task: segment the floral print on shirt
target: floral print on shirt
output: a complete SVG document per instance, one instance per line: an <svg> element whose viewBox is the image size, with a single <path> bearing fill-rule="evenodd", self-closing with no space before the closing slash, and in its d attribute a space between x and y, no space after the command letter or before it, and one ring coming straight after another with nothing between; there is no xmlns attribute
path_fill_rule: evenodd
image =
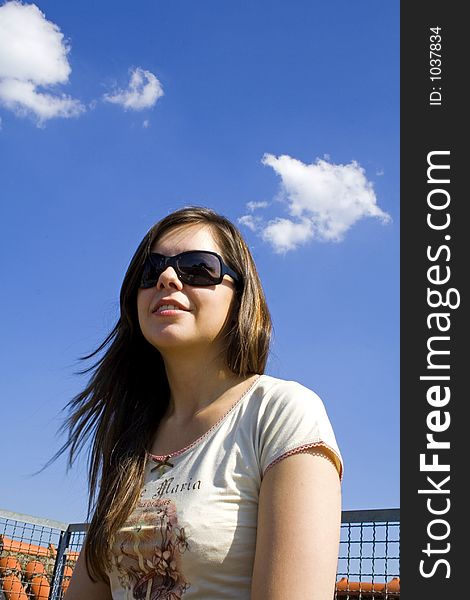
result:
<svg viewBox="0 0 470 600"><path fill-rule="evenodd" d="M127 593L126 600L180 600L189 587L189 583L181 572L181 555L189 549L189 543L183 526L179 528L175 504L170 500L162 499L141 500L125 524L118 532L112 547L112 564L117 571L120 585Z"/></svg>

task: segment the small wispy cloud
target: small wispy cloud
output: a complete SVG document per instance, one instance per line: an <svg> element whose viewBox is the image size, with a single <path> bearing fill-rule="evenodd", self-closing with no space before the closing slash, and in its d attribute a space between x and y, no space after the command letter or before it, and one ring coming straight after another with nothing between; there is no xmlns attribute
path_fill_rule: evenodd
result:
<svg viewBox="0 0 470 600"><path fill-rule="evenodd" d="M269 205L267 201L262 201L254 202L256 201L251 201L246 204L247 207L250 212L252 212L260 208L265 208Z"/></svg>
<svg viewBox="0 0 470 600"><path fill-rule="evenodd" d="M117 90L113 93L108 93L103 96L104 101L120 105L127 110L141 110L153 107L159 98L164 95L163 88L157 77L152 73L139 67L131 71L130 81L126 90Z"/></svg>
<svg viewBox="0 0 470 600"><path fill-rule="evenodd" d="M75 117L84 112L85 108L80 101L64 94L56 93L56 86L68 83L71 70L67 57L70 48L58 26L47 19L35 4L24 4L15 0L0 5L0 104L21 116L31 115L35 117L39 126L49 119L60 117L65 118Z"/></svg>
<svg viewBox="0 0 470 600"><path fill-rule="evenodd" d="M238 220L239 223L247 227L253 231L258 231L260 227L262 221L262 217L249 214L241 217Z"/></svg>
<svg viewBox="0 0 470 600"><path fill-rule="evenodd" d="M248 227L271 245L275 252L282 253L292 250L312 240L339 242L356 222L365 217L375 217L386 223L391 220L389 215L378 207L377 200L372 184L367 180L364 170L355 160L348 164L335 164L325 159L317 159L314 163L306 164L299 160L287 155L275 156L271 154L265 154L262 159L262 164L270 167L281 177L281 186L277 198L281 200L288 214L267 220L261 216L252 214L255 210L266 207L269 203L261 202L251 202L246 205L250 214L240 216L239 223Z"/></svg>

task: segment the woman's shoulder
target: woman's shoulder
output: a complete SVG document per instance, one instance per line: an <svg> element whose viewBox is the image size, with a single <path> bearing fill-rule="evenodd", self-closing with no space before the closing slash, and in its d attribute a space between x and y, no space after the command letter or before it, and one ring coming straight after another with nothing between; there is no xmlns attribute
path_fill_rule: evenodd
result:
<svg viewBox="0 0 470 600"><path fill-rule="evenodd" d="M258 438L260 440L261 458L260 462L264 472L269 466L282 457L296 452L300 449L318 446L324 446L333 452L335 463L341 476L342 471L342 461L334 433L324 403L317 393L308 387L294 380L285 380L267 375L263 375L259 382L257 390L259 394L256 411Z"/></svg>
<svg viewBox="0 0 470 600"><path fill-rule="evenodd" d="M305 418L309 420L323 420L326 416L326 408L324 402L315 391L297 381L281 379L270 375L261 375L255 390L256 401L252 403L252 409L256 411L259 423L275 420L281 422L287 420L293 423L298 422Z"/></svg>

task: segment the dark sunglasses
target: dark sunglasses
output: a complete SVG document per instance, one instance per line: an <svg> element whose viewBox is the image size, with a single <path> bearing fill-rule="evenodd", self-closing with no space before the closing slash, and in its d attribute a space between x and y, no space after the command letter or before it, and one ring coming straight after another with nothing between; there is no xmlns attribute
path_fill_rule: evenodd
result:
<svg viewBox="0 0 470 600"><path fill-rule="evenodd" d="M240 282L240 278L237 273L225 264L222 259L217 253L209 251L194 250L180 253L174 256L167 256L156 253L151 253L146 259L144 266L140 284L140 288L150 288L155 286L161 274L169 266L173 267L179 279L184 283L193 286L209 286L220 284L225 274L230 275L238 285Z"/></svg>

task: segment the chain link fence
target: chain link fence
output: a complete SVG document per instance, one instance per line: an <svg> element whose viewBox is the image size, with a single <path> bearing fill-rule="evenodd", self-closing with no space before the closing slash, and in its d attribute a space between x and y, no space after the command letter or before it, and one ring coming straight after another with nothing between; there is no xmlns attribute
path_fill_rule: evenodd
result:
<svg viewBox="0 0 470 600"><path fill-rule="evenodd" d="M382 599L393 600L398 599L400 594L399 564L400 540L400 509L383 509L374 510L343 511L342 516L340 547L335 598L343 600L355 599L366 600Z"/></svg>
<svg viewBox="0 0 470 600"><path fill-rule="evenodd" d="M0 509L0 600L62 600L85 537L87 524L69 524L15 513ZM396 509L343 511L335 600L397 600L400 595L399 562L400 510Z"/></svg>

